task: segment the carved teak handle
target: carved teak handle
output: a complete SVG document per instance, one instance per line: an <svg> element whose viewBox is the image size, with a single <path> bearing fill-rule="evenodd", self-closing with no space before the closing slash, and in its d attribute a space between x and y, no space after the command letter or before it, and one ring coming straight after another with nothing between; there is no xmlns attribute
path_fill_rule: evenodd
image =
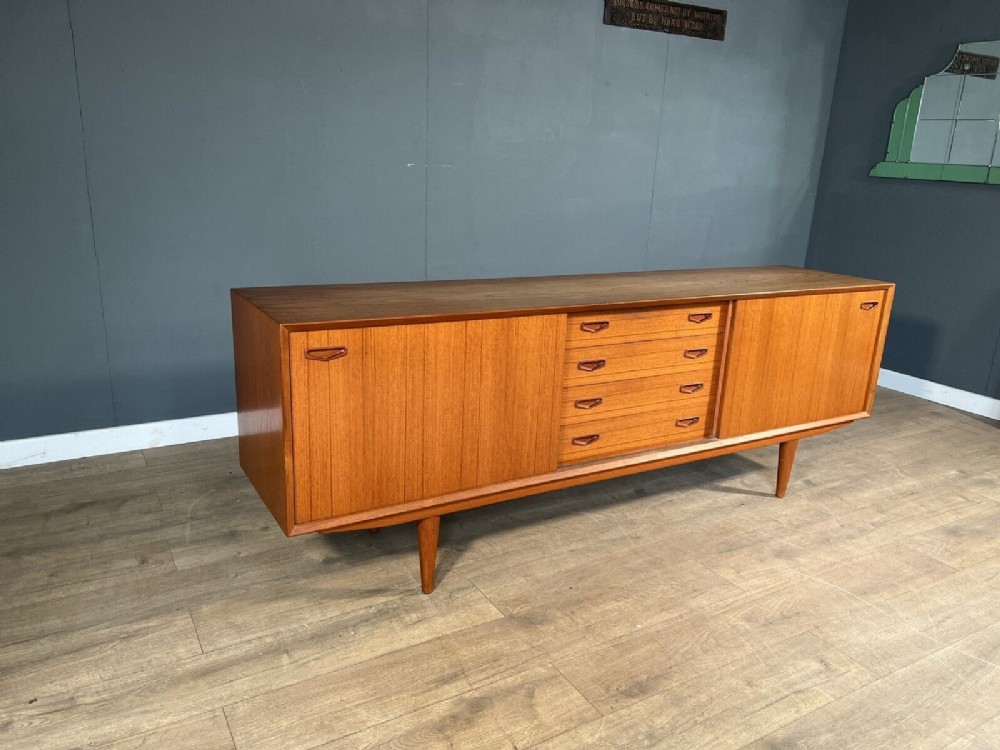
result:
<svg viewBox="0 0 1000 750"><path fill-rule="evenodd" d="M686 349L683 354L685 358L694 359L700 358L708 354L709 349L705 348L699 348L697 349Z"/></svg>
<svg viewBox="0 0 1000 750"><path fill-rule="evenodd" d="M680 419L677 419L675 423L677 427L681 427L685 428L693 426L700 422L700 417L694 417Z"/></svg>
<svg viewBox="0 0 1000 750"><path fill-rule="evenodd" d="M713 319L713 313L692 313L688 315L688 321L699 324L707 321Z"/></svg>
<svg viewBox="0 0 1000 750"><path fill-rule="evenodd" d="M704 388L704 383L692 383L688 384L681 385L679 389L681 393L688 394L692 394L698 392Z"/></svg>
<svg viewBox="0 0 1000 750"><path fill-rule="evenodd" d="M593 322L587 322L581 323L580 328L582 331L590 333L597 333L605 330L609 328L610 324L608 321L595 321Z"/></svg>
<svg viewBox="0 0 1000 750"><path fill-rule="evenodd" d="M594 398L576 400L574 405L576 408L589 410L603 404L603 398L599 397Z"/></svg>
<svg viewBox="0 0 1000 750"><path fill-rule="evenodd" d="M584 361L578 362L578 369L587 372L593 372L606 366L606 360L602 359L594 360Z"/></svg>
<svg viewBox="0 0 1000 750"><path fill-rule="evenodd" d="M335 347L306 349L305 353L306 359L322 361L329 361L345 357L348 353L347 347L342 346Z"/></svg>
<svg viewBox="0 0 1000 750"><path fill-rule="evenodd" d="M598 441L600 437L599 433L590 435L580 436L572 438L572 444L576 446L588 446Z"/></svg>
<svg viewBox="0 0 1000 750"><path fill-rule="evenodd" d="M867 302L862 302L860 306L862 310L866 310L866 311L874 309L879 305L879 301L865 301Z"/></svg>

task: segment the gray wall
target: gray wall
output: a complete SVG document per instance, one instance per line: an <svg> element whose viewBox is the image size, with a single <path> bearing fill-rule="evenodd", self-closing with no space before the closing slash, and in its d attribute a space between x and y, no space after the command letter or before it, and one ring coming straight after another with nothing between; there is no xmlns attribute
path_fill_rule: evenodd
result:
<svg viewBox="0 0 1000 750"><path fill-rule="evenodd" d="M600 0L390 0L362 3L173 0L165 2L0 0L1 211L0 344L0 439L230 411L234 406L227 289L234 286L517 275L780 263L803 264L847 0L729 0L712 4L731 10L724 44L602 26Z"/></svg>
<svg viewBox="0 0 1000 750"><path fill-rule="evenodd" d="M811 243L807 263L812 267L896 281L896 305L884 356L883 367L983 395L1000 396L1000 187L869 178L868 170L884 157L893 107L928 75L945 68L960 43L1000 39L1000 3L970 0L850 0Z"/></svg>

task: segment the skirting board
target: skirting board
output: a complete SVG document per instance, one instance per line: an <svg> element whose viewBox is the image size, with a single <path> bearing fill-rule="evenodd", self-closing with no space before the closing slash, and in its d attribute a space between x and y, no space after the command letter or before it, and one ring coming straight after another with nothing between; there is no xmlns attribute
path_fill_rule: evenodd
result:
<svg viewBox="0 0 1000 750"><path fill-rule="evenodd" d="M236 436L238 431L236 413L229 413L21 439L0 442L0 469L33 465ZM1000 421L1000 400L975 394L884 369L880 373L879 382L880 386Z"/></svg>
<svg viewBox="0 0 1000 750"><path fill-rule="evenodd" d="M882 368L877 385L893 390L968 412L996 420L1000 420L1000 400L980 395L888 370Z"/></svg>
<svg viewBox="0 0 1000 750"><path fill-rule="evenodd" d="M236 412L107 428L5 441L0 441L0 469L32 465L146 449L236 436L238 432Z"/></svg>

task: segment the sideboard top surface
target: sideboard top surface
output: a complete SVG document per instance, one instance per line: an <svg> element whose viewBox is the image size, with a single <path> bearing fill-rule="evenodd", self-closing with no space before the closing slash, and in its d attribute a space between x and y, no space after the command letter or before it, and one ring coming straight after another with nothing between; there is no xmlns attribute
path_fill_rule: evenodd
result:
<svg viewBox="0 0 1000 750"><path fill-rule="evenodd" d="M891 288L891 283L785 266L743 268L633 272L609 274L492 279L243 288L232 291L290 330L423 320L457 320L488 316L506 316L529 313L632 308L665 304L872 289Z"/></svg>

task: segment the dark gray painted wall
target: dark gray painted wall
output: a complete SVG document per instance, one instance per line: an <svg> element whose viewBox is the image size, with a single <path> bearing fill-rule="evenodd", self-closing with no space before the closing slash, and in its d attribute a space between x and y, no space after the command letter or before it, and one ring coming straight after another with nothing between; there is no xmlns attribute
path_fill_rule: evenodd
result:
<svg viewBox="0 0 1000 750"><path fill-rule="evenodd" d="M714 4L731 10L724 44L602 26L600 0L443 0L366 3L286 2L69 2L80 82L77 102L66 5L2 0L4 12L40 26L44 7L58 20L44 27L44 46L62 51L39 66L37 44L4 61L3 73L29 70L36 80L16 93L34 108L33 91L59 84L65 92L42 126L33 124L4 98L5 121L0 147L35 150L5 170L4 212L28 200L28 211L46 221L4 226L4 263L31 270L49 298L69 287L79 295L41 316L25 281L3 274L0 291L23 332L0 332L4 352L31 338L52 344L44 353L29 347L26 365L1 364L5 386L0 439L227 411L234 407L227 291L233 286L605 271L804 262L846 0L728 0ZM52 374L70 371L95 386L93 394L74 391ZM82 114L94 225L90 235L79 108ZM65 156L30 139L64 131ZM62 163L68 159L78 175L68 193ZM36 179L46 190L30 193Z"/></svg>
<svg viewBox="0 0 1000 750"><path fill-rule="evenodd" d="M959 43L1000 39L1000 4L976 0L850 0L808 261L812 267L896 281L896 305L887 340L883 367L987 396L1000 397L1000 249L1000 187L868 178L868 170L884 157L893 107L928 75L946 67Z"/></svg>
<svg viewBox="0 0 1000 750"><path fill-rule="evenodd" d="M89 213L80 115L75 78L72 40L65 0L38 0L22 3L0 2L0 439L46 432L55 433L110 425L114 419L100 298L100 287Z"/></svg>

